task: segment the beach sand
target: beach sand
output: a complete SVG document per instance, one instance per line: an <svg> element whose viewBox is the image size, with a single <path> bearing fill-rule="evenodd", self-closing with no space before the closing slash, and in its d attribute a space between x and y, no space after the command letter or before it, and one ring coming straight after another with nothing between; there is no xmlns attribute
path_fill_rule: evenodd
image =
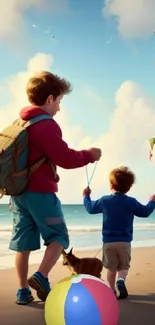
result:
<svg viewBox="0 0 155 325"><path fill-rule="evenodd" d="M155 247L150 248L134 248L132 251L132 260L130 272L127 281L127 285L129 293L129 297L125 300L119 301L120 310L119 325L155 325ZM18 306L14 303L16 294L17 284L15 269L0 270L0 324L5 325L45 325L44 314L44 304L37 299L32 303L26 306ZM50 280L52 284L69 275L69 272L66 267L62 266L62 262L58 262L51 273ZM87 256L95 257L96 251L77 252L76 255L80 257ZM37 269L35 264L30 267L30 274ZM103 272L103 279L107 278L105 270ZM101 253L97 256L101 258Z"/></svg>

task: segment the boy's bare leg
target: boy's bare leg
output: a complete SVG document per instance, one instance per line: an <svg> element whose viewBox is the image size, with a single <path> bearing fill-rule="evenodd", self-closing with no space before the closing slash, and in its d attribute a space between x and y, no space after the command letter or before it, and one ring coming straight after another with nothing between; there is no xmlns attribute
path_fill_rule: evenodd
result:
<svg viewBox="0 0 155 325"><path fill-rule="evenodd" d="M40 272L46 279L48 276L48 274L56 263L61 255L63 248L60 244L56 242L51 242L47 247L42 261L39 267L38 272Z"/></svg>
<svg viewBox="0 0 155 325"><path fill-rule="evenodd" d="M126 287L125 282L128 272L128 271L126 268L125 270L121 270L118 272L117 283L116 281L116 286L119 292L119 299L123 299L127 298L128 294L127 288Z"/></svg>
<svg viewBox="0 0 155 325"><path fill-rule="evenodd" d="M115 287L116 275L116 271L107 270L107 281L110 287L113 291L115 291Z"/></svg>
<svg viewBox="0 0 155 325"><path fill-rule="evenodd" d="M128 274L128 270L120 270L118 273L118 280L121 279L123 279L125 281Z"/></svg>
<svg viewBox="0 0 155 325"><path fill-rule="evenodd" d="M51 270L58 260L61 255L62 251L64 247L58 243L56 242L51 242L47 247L42 261L39 267L37 272L36 272L28 279L28 283L30 286L31 287L36 290L38 298L42 300L43 301L45 301L50 291L51 290L49 281L48 280L48 275Z"/></svg>
<svg viewBox="0 0 155 325"><path fill-rule="evenodd" d="M30 251L26 251L22 252L17 252L15 258L15 265L18 278L19 283L19 287L20 289L24 288L28 288L29 287L27 279L28 275L28 264L30 253Z"/></svg>

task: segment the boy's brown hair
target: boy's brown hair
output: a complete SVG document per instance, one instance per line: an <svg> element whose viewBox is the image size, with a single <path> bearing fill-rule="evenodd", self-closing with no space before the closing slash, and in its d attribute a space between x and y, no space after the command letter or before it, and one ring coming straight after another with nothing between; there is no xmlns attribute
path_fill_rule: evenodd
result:
<svg viewBox="0 0 155 325"><path fill-rule="evenodd" d="M72 88L70 82L65 79L51 73L47 71L43 71L32 77L30 78L27 84L27 86L26 90L29 102L33 105L41 106L44 105L48 97L48 96L52 95L54 99L61 95L65 95L72 91Z"/></svg>
<svg viewBox="0 0 155 325"><path fill-rule="evenodd" d="M112 170L109 175L109 180L115 191L123 193L127 193L135 182L136 178L135 179L135 174L127 167L123 166Z"/></svg>

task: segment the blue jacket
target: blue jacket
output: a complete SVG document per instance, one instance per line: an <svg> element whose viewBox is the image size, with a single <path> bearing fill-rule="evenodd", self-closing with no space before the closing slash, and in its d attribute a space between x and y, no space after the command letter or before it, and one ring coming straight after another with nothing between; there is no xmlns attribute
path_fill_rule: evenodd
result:
<svg viewBox="0 0 155 325"><path fill-rule="evenodd" d="M102 239L104 243L109 242L131 242L133 238L133 226L134 216L146 218L152 213L155 208L155 201L150 201L145 205L141 204L134 198L118 192L110 195L103 196L99 199L95 201L91 201L90 196L84 196L84 204L85 208L89 214L96 214L103 213L102 234Z"/></svg>

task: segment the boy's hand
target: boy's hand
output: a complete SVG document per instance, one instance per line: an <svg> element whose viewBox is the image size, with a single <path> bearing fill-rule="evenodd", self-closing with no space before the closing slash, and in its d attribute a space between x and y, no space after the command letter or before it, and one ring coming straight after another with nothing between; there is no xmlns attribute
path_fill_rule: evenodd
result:
<svg viewBox="0 0 155 325"><path fill-rule="evenodd" d="M84 197L91 194L91 189L88 187L83 190L83 195Z"/></svg>
<svg viewBox="0 0 155 325"><path fill-rule="evenodd" d="M99 161L101 157L102 153L101 149L97 148L90 148L89 151L91 152L94 162L97 161Z"/></svg>
<svg viewBox="0 0 155 325"><path fill-rule="evenodd" d="M151 201L155 201L155 195L151 195L153 196L150 196L149 200Z"/></svg>

